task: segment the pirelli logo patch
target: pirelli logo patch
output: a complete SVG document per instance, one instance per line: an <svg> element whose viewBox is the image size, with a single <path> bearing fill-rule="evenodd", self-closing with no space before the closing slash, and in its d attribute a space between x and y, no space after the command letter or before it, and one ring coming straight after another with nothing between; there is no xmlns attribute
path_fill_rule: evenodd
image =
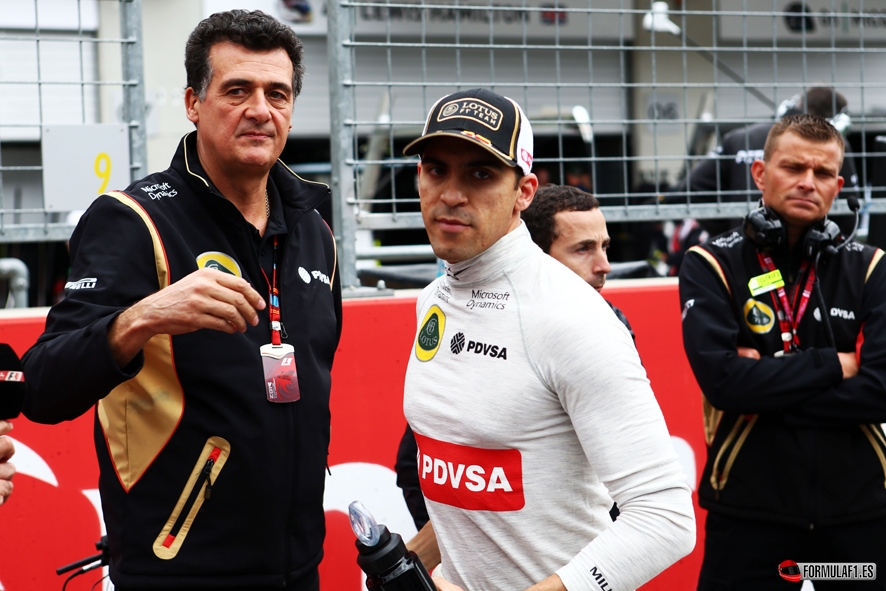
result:
<svg viewBox="0 0 886 591"><path fill-rule="evenodd" d="M442 106L437 117L437 121L440 122L456 119L468 119L477 122L493 131L498 131L501 125L503 118L503 114L501 110L484 101L472 98L464 98L451 101Z"/></svg>
<svg viewBox="0 0 886 591"><path fill-rule="evenodd" d="M441 441L415 433L419 450L418 464L421 487L426 499L467 510L481 510L502 512L521 510L525 504L521 452L516 449L486 449L460 445Z"/></svg>

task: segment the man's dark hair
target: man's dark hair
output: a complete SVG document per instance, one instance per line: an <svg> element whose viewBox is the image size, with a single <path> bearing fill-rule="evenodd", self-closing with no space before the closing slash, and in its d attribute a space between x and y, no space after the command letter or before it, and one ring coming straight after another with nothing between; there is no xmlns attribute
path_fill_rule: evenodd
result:
<svg viewBox="0 0 886 591"><path fill-rule="evenodd" d="M201 101L205 100L206 92L212 77L212 65L209 58L210 50L215 44L227 42L236 44L253 51L285 50L293 64L293 101L301 92L304 67L302 61L303 46L291 28L259 10L251 11L236 9L229 11L216 13L201 21L192 32L186 44L185 65L187 76L187 86L193 89Z"/></svg>
<svg viewBox="0 0 886 591"><path fill-rule="evenodd" d="M827 118L833 117L847 107L848 102L843 94L829 87L812 87L806 90L805 96L801 96L796 108L811 114Z"/></svg>
<svg viewBox="0 0 886 591"><path fill-rule="evenodd" d="M804 139L817 143L825 143L836 142L840 149L842 166L842 156L845 146L842 134L822 116L809 114L788 115L776 122L770 130L764 148L764 161L768 163L775 149L777 139L785 133L790 132L795 134Z"/></svg>
<svg viewBox="0 0 886 591"><path fill-rule="evenodd" d="M521 216L533 240L545 253L549 253L551 245L558 237L554 215L563 211L588 211L598 208L600 204L597 199L590 194L575 187L567 185L546 184L538 189L534 198L529 207L522 212Z"/></svg>

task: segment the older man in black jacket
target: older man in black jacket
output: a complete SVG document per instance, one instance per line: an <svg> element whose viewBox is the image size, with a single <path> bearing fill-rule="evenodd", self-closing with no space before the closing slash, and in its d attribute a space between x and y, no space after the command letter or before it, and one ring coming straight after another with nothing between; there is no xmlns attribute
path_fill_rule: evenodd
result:
<svg viewBox="0 0 886 591"><path fill-rule="evenodd" d="M316 591L325 530L323 497L329 437L330 371L341 328L341 305L333 235L315 208L329 198L328 186L302 180L278 160L290 130L293 105L302 82L302 46L289 27L260 12L233 11L214 14L197 26L186 46L186 113L197 129L183 138L169 168L97 199L81 219L71 241L72 269L64 300L50 311L45 332L23 360L31 389L24 413L34 421L53 423L74 418L95 406L95 430L103 511L110 545L110 576L117 589L288 589Z"/></svg>

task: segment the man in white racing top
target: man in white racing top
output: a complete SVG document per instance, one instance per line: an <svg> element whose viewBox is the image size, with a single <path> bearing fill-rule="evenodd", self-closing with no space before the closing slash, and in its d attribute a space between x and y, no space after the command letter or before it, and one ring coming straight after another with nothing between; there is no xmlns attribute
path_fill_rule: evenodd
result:
<svg viewBox="0 0 886 591"><path fill-rule="evenodd" d="M481 88L445 96L432 107L422 136L406 147L405 154L420 154L419 189L423 219L436 255L447 262L445 275L426 288L417 302L418 330L406 377L404 409L418 441L419 476L442 555L441 576L434 578L439 590L613 591L638 587L693 549L695 528L691 498L659 408L628 332L593 288L567 268L546 255L532 242L519 214L531 203L539 182L531 172L532 134L528 120L516 102ZM622 512L615 523L608 515L613 498Z"/></svg>

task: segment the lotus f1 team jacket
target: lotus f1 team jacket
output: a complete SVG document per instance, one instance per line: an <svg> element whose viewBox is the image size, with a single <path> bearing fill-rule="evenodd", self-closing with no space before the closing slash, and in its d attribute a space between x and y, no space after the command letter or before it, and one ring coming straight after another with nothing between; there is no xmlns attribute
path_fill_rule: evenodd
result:
<svg viewBox="0 0 886 591"><path fill-rule="evenodd" d="M108 326L126 307L206 266L243 277L268 300L270 285L261 266L253 228L213 186L197 159L196 132L183 138L169 169L134 183L123 192L100 196L83 216L71 240L72 274L63 300L49 312L45 332L23 360L30 386L26 417L46 424L73 419L95 406L95 439L100 468L100 490L111 550L111 579L119 586L142 588L258 586L298 587L299 579L313 576L321 557L326 524L322 505L329 434L330 371L340 332L341 305L333 237L315 207L329 195L328 186L304 181L279 162L271 169L268 191L272 208L268 227L284 228L276 254L284 341L294 346L301 400L283 404L268 402L259 347L271 341L268 307L259 312L260 323L243 333L228 334L206 329L176 336L156 335L127 367L119 369L112 357L107 340Z"/></svg>
<svg viewBox="0 0 886 591"><path fill-rule="evenodd" d="M813 293L797 329L800 351L783 356L782 332L778 318L777 291L751 293L749 281L766 273L758 257L758 248L737 228L689 250L680 272L683 339L688 359L703 393L708 455L699 488L700 504L709 510L738 518L769 521L809 528L850 523L886 515L886 442L880 423L886 421L886 264L882 262L883 251L851 241L832 258L823 254L817 271L825 304L823 308ZM789 251L786 247L770 253L785 282L786 295L790 300L795 284L801 293L806 285L802 248ZM857 376L844 380L837 352L858 352L860 368ZM737 347L755 348L762 357L758 360L738 356ZM826 314L832 327L837 349L830 346L824 322ZM803 297L798 294L792 311L795 317Z"/></svg>

